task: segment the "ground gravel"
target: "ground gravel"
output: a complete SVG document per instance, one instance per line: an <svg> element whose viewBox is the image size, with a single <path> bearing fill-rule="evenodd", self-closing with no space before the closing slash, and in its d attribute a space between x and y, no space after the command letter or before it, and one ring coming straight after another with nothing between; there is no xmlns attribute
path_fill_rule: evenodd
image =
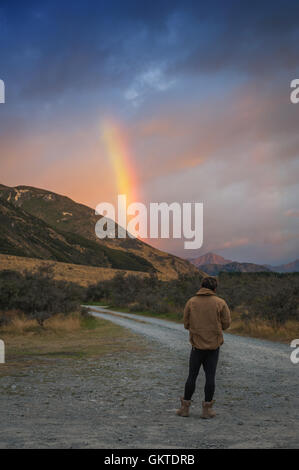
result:
<svg viewBox="0 0 299 470"><path fill-rule="evenodd" d="M175 415L188 371L188 363L190 348L187 331L179 324L158 319L118 312L114 313L92 306L95 315L114 322L133 331L146 349L145 353L108 354L99 359L50 359L42 364L0 379L0 448L268 448L299 448L298 411L299 407L298 390L299 364L295 365L290 360L291 348L287 345L226 334L220 354L215 395L217 416L214 420L203 420L199 419L204 382L202 370L199 376L189 418L182 418Z"/></svg>

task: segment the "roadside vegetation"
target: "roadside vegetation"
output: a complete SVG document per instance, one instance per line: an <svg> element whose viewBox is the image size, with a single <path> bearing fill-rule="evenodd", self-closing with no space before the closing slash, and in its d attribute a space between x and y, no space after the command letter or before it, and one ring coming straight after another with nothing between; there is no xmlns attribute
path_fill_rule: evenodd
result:
<svg viewBox="0 0 299 470"><path fill-rule="evenodd" d="M0 271L0 337L5 343L7 364L2 365L0 371L1 375L9 373L10 369L32 363L36 364L50 358L77 359L93 356L98 357L107 353L136 351L143 350L139 340L127 330L102 319L98 319L89 314L87 310L80 306L85 296L85 289L75 284L53 279L53 269L49 266L44 266L35 273L27 271L23 275L18 272L10 271Z"/></svg>
<svg viewBox="0 0 299 470"><path fill-rule="evenodd" d="M47 363L52 360L79 360L87 358L92 358L96 359L107 354L137 353L145 351L145 347L136 336L126 329L107 321L96 318L88 314L74 313L67 316L61 315L55 315L45 321L42 328L36 320L12 314L11 322L5 326L0 328L0 338L4 340L6 351L6 363L0 366L0 376L11 375L20 369L32 366L36 367L40 364Z"/></svg>
<svg viewBox="0 0 299 470"><path fill-rule="evenodd" d="M251 273L226 273L222 272L219 277L219 295L226 299L232 310L232 324L230 332L242 335L287 342L299 337L299 273L275 273L271 272Z"/></svg>
<svg viewBox="0 0 299 470"><path fill-rule="evenodd" d="M278 273L258 272L260 273L222 273L218 276L219 284L218 295L226 300L232 312L232 324L228 332L247 336L287 342L299 336L299 273L282 274ZM91 286L87 290L87 299L92 302L98 302L118 309L122 311L154 316L177 321L182 321L184 306L186 302L199 288L202 276L181 276L178 280L163 282L153 275L149 278L137 280L131 276L124 277L118 274L114 279Z"/></svg>
<svg viewBox="0 0 299 470"><path fill-rule="evenodd" d="M52 360L79 360L89 358L97 359L107 354L144 353L145 347L140 339L126 329L107 321L96 318L88 314L74 313L67 316L61 315L55 315L45 321L42 328L36 320L27 318L11 312L11 322L5 326L0 328L0 338L5 341L6 363L0 366L0 377L13 374L18 370L32 366L37 367Z"/></svg>
<svg viewBox="0 0 299 470"><path fill-rule="evenodd" d="M139 277L117 273L114 278L98 282L87 287L80 286L74 283L55 279L51 265L44 265L34 272L26 271L22 273L10 270L0 271L0 336L17 334L22 335L70 334L80 330L90 330L87 326L95 321L81 308L81 304L100 304L109 306L123 311L155 316L181 322L185 303L199 288L202 278L200 273L190 276L182 275L176 280L163 281L154 273L144 277ZM283 341L289 341L299 336L299 273L284 274L265 272L263 273L220 273L218 294L226 300L231 309L233 321L229 332L254 337Z"/></svg>

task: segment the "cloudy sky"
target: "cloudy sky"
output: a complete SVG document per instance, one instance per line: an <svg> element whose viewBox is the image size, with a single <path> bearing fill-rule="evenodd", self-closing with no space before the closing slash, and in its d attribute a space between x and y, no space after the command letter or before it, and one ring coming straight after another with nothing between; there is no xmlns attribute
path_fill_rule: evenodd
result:
<svg viewBox="0 0 299 470"><path fill-rule="evenodd" d="M0 34L1 40L0 77L6 84L6 103L0 105L0 183L10 186L27 185L42 187L63 194L92 207L103 201L114 202L120 188L109 146L103 137L103 124L115 128L117 145L112 148L126 153L127 184L135 186L128 189L141 202L204 202L204 243L198 254L184 249L182 241L151 240L153 245L188 258L211 250L233 260L277 264L298 258L299 232L298 162L299 148L299 106L290 102L290 82L299 76L299 3L286 1L180 1L172 0L38 1L16 2L3 0L0 9Z"/></svg>

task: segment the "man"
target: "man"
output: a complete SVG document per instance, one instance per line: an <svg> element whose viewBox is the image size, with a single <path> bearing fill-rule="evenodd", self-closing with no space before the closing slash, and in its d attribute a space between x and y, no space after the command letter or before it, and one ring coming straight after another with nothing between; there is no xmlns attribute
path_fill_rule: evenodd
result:
<svg viewBox="0 0 299 470"><path fill-rule="evenodd" d="M215 376L219 353L219 348L224 343L222 331L226 329L230 326L231 320L230 312L226 302L215 294L217 286L217 279L207 275L202 281L200 289L195 296L188 300L184 310L184 327L189 330L189 334L190 342L192 346L189 363L189 375L185 385L184 397L181 398L181 408L176 412L179 416L188 417L192 396L195 390L196 380L202 363L204 369L206 381L204 390L205 394L205 401L202 402L202 411L201 418L213 418L216 414L212 409L214 402L213 398L215 389Z"/></svg>

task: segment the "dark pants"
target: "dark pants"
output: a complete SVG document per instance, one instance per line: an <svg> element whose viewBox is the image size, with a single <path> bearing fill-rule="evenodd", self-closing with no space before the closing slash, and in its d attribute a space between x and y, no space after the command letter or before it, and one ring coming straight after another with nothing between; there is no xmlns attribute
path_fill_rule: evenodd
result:
<svg viewBox="0 0 299 470"><path fill-rule="evenodd" d="M190 400L195 390L196 380L202 363L205 374L206 380L204 392L205 392L205 401L209 402L213 399L215 388L215 377L217 365L219 354L219 347L215 350L203 350L192 347L189 362L189 375L185 385L184 400Z"/></svg>

